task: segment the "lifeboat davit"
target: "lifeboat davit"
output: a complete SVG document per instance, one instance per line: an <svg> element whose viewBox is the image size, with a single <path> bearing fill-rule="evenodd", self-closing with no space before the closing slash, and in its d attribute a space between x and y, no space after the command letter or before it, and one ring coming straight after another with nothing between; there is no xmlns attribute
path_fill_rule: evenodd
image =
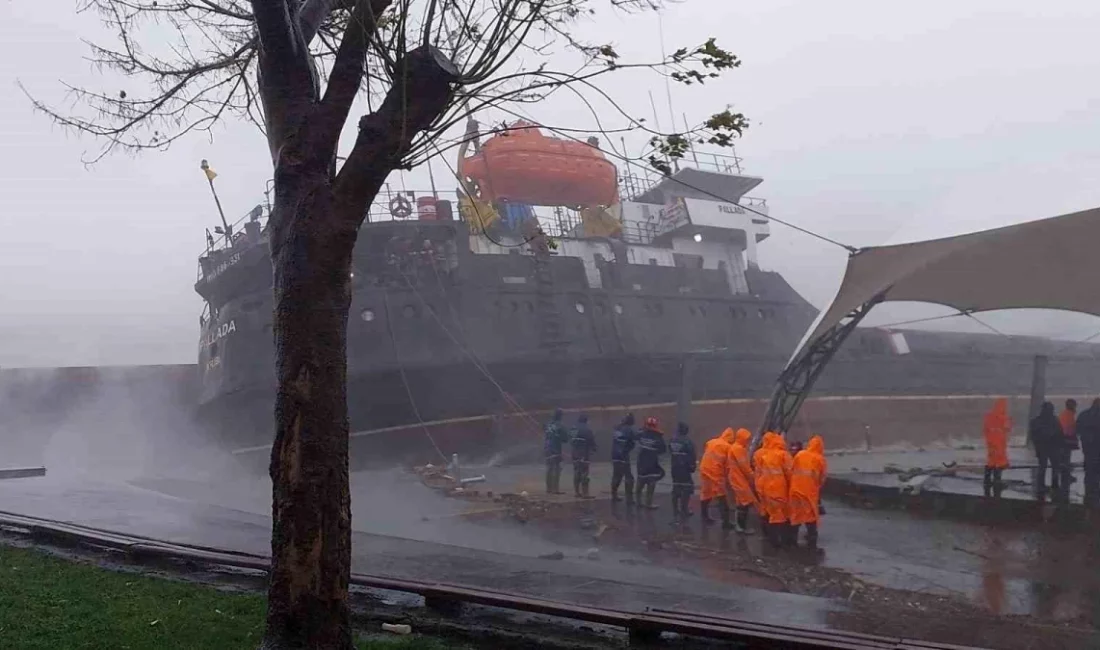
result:
<svg viewBox="0 0 1100 650"><path fill-rule="evenodd" d="M489 202L500 200L543 206L609 206L618 202L617 170L595 145L546 136L532 123L520 121L510 127L510 131L488 138L476 154L459 160L460 175L477 182L481 200Z"/></svg>

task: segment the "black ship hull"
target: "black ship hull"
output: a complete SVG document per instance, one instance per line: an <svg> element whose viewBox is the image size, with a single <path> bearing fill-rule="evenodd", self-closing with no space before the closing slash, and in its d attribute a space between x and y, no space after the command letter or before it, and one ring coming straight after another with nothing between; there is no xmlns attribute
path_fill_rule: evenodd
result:
<svg viewBox="0 0 1100 650"><path fill-rule="evenodd" d="M373 224L363 229L356 252L348 342L349 419L354 438L370 455L404 456L434 445L442 454L501 445L498 418L510 419L537 439L540 412L553 408L611 410L675 403L682 395L684 359L692 359L691 396L695 401L767 400L778 374L816 313L779 275L748 267L742 276L748 290L734 291L724 270L632 263L616 256L587 264L576 256L542 257L519 254L475 254L463 224L456 222ZM1051 367L1050 389L1085 396L1100 389L1096 346L1072 347L1042 339L973 334L907 332L904 350L886 330L862 329L853 335L818 383L817 395L875 397L1027 394L1034 353L1061 354ZM213 436L228 450L263 449L271 440L274 388L270 266L263 247L255 247L222 264L197 288L216 310L204 322L199 356L200 412ZM434 244L432 253L400 258L388 251L395 238ZM440 421L462 425L439 429Z"/></svg>

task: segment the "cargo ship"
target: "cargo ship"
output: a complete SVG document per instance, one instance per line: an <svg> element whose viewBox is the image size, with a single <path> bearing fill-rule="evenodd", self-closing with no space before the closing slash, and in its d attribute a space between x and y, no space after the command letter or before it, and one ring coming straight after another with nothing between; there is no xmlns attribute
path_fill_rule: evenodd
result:
<svg viewBox="0 0 1100 650"><path fill-rule="evenodd" d="M430 442L419 430L443 432L438 423L457 423L444 446L458 448L471 428L460 424L502 418L535 423L539 412L556 407L604 412L612 419L633 406L667 405L681 399L683 359L692 357L691 398L705 404L727 404L719 421L737 404L750 404L754 414L817 312L779 273L761 268L756 253L772 233L768 201L750 195L764 180L744 173L736 156L690 154L669 174L633 174L614 165L594 137L584 141L551 137L532 124L520 123L483 141L473 120L454 164L455 192L383 190L360 229L352 269L353 298L348 328L348 405L352 431L379 453ZM200 319L197 402L202 421L228 449L262 451L270 441L274 391L271 272L266 225L270 207L262 202L237 223L208 232L195 287L207 304ZM1100 387L1096 372L1099 347L1023 337L860 328L817 384L817 396L874 398L1027 394L1033 354L1058 353L1059 361L1051 366L1051 387L1085 394Z"/></svg>

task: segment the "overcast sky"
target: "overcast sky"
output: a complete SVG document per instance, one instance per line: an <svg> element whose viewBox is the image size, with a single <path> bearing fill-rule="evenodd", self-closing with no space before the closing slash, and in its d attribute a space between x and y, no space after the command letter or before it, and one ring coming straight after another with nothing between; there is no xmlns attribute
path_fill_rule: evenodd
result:
<svg viewBox="0 0 1100 650"><path fill-rule="evenodd" d="M1064 0L1041 4L1006 0L930 1L903 4L875 1L683 0L664 14L663 33L667 51L714 36L743 59L743 67L702 89L673 92L673 112L695 121L731 103L754 123L738 146L747 172L766 179L753 193L767 198L774 215L853 245L883 244L959 233L1100 206L1100 47L1100 2ZM220 173L217 183L228 214L241 216L259 201L271 168L264 141L250 125L228 123L210 139L196 135L162 153L110 158L89 170L80 157L97 144L65 133L34 112L16 85L17 79L39 97L61 100L60 80L104 88L126 87L88 68L81 38L97 34L93 19L75 14L76 2L13 0L0 4L0 80L8 90L0 96L0 297L0 366L194 362L201 302L192 289L204 228L217 224L217 214L197 163L207 157ZM762 265L782 272L806 298L823 307L840 283L845 252L775 224L760 251ZM592 40L613 41L626 59L659 56L660 33L656 16L598 14L579 29ZM987 320L1005 331L1083 337L1100 328L1097 318L1014 314L990 314ZM666 129L668 113L663 84L649 77L609 80L604 87L640 116L651 117L648 93L653 92ZM593 125L587 110L564 94L526 113L547 123L584 128ZM875 322L941 312L882 307ZM427 184L418 170L404 179L410 188Z"/></svg>

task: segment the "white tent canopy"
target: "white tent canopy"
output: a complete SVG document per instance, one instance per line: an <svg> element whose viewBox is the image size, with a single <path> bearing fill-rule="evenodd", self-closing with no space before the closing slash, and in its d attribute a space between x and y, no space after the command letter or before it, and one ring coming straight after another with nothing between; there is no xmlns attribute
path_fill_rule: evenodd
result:
<svg viewBox="0 0 1100 650"><path fill-rule="evenodd" d="M806 347L844 319L852 311L883 293L885 301L915 301L944 304L966 313L1015 308L1040 308L1072 311L1100 316L1100 208L960 236L914 243L863 249L849 259L843 282L830 306L821 314L791 358L796 360Z"/></svg>

